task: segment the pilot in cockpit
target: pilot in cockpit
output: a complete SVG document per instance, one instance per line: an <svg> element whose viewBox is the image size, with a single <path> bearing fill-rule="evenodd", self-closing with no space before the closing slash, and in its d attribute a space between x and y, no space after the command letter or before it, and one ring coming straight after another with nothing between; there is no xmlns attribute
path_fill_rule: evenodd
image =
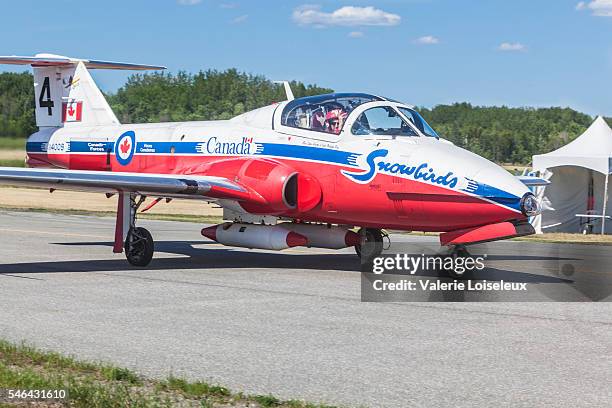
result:
<svg viewBox="0 0 612 408"><path fill-rule="evenodd" d="M325 113L324 113L322 108L317 108L311 115L311 129L317 131L325 131Z"/></svg>
<svg viewBox="0 0 612 408"><path fill-rule="evenodd" d="M330 110L327 114L325 118L325 131L331 133L335 134L339 134L346 119L348 115L344 109L340 108L335 108L337 109Z"/></svg>

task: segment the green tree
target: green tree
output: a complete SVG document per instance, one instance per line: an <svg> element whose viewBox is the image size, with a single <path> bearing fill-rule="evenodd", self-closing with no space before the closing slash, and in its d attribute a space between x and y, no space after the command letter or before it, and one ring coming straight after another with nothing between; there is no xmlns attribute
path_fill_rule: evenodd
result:
<svg viewBox="0 0 612 408"><path fill-rule="evenodd" d="M164 73L157 73L131 76L123 87L118 90L116 94L108 96L109 102L120 120L124 123L227 119L248 111L286 99L283 87L268 80L262 76L255 76L240 72L235 69L229 69L225 71L209 70L200 72L194 75L180 72L176 75ZM296 97L333 92L329 89L294 81L290 84Z"/></svg>
<svg viewBox="0 0 612 408"><path fill-rule="evenodd" d="M35 108L34 99L33 78L31 74L27 73L0 73L0 136L9 137L24 137L36 132L37 128L35 124L34 113Z"/></svg>
<svg viewBox="0 0 612 408"><path fill-rule="evenodd" d="M538 108L480 107L465 103L457 103L450 105L439 105L431 109L423 108L419 110L430 124L445 138L460 146L468 149L491 160L502 163L530 163L532 155L553 150L576 138L590 125L593 119L587 115L568 108Z"/></svg>

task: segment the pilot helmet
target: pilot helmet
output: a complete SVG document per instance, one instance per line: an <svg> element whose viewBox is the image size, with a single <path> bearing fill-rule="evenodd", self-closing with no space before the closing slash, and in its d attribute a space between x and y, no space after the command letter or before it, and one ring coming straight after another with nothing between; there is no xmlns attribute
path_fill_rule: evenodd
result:
<svg viewBox="0 0 612 408"><path fill-rule="evenodd" d="M326 114L325 121L328 130L334 133L339 133L342 127L342 125L348 114L343 110L338 108L331 110Z"/></svg>

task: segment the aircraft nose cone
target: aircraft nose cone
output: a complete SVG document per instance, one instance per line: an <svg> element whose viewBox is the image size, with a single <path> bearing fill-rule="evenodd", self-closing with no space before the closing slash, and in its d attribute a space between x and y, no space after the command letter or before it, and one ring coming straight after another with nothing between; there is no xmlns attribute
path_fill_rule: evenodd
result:
<svg viewBox="0 0 612 408"><path fill-rule="evenodd" d="M529 217L537 215L541 213L542 208L540 203L537 199L533 193L526 193L521 200L521 209L523 214Z"/></svg>
<svg viewBox="0 0 612 408"><path fill-rule="evenodd" d="M456 177L456 183L453 187L453 195L458 194L454 197L446 198L444 202L435 205L425 204L425 212L431 217L428 226L436 227L443 225L458 229L475 225L483 225L512 220L523 221L525 217L520 203L524 196L530 192L526 185L500 166L476 154L447 142L431 142L421 148L418 152L419 159L426 158L428 165L442 175L448 173Z"/></svg>
<svg viewBox="0 0 612 408"><path fill-rule="evenodd" d="M466 149L448 143L433 143L423 147L419 152L419 156L429 158L428 162L430 166L451 171L460 176L459 189L475 195L499 197L509 199L514 199L518 202L529 190L521 181L499 165Z"/></svg>

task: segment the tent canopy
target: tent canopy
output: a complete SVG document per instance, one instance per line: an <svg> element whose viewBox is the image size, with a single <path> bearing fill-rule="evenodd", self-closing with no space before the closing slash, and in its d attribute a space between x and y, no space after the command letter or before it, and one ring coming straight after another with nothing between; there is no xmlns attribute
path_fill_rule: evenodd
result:
<svg viewBox="0 0 612 408"><path fill-rule="evenodd" d="M611 232L610 223L606 226L609 177L612 172L612 130L602 117L598 117L584 133L568 144L550 153L533 156L533 169L541 172L551 181L551 185L536 188L535 192L546 210L534 218L533 222L537 232L540 233L544 230L562 232L577 232L586 225L592 224L594 218L601 223L601 233Z"/></svg>
<svg viewBox="0 0 612 408"><path fill-rule="evenodd" d="M612 174L612 129L600 115L583 134L568 144L550 153L533 156L533 169L542 171L549 168L561 166L577 166L589 169L605 174Z"/></svg>

